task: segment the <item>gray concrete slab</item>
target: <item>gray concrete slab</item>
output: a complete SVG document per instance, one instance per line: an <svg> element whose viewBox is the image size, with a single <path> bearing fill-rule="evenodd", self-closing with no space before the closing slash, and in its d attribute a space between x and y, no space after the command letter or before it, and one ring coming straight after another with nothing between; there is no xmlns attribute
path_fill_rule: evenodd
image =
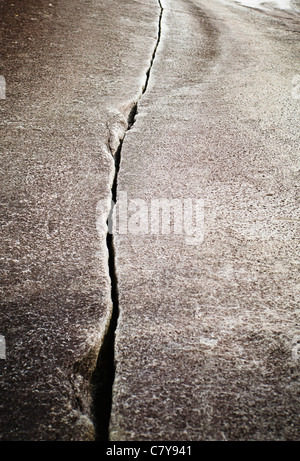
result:
<svg viewBox="0 0 300 461"><path fill-rule="evenodd" d="M111 284L108 272L106 236L98 233L96 227L96 208L99 200L110 199L114 170L112 154L124 133L129 112L141 93L157 36L158 5L156 0L140 1L103 0L17 1L0 3L0 57L1 90L0 111L1 137L0 141L1 163L1 271L2 275L0 325L1 345L0 440L87 440L95 438L91 410L91 376L111 313Z"/></svg>
<svg viewBox="0 0 300 461"><path fill-rule="evenodd" d="M162 33L147 91L139 104L135 124L126 135L121 152L121 166L118 178L118 209L115 216L115 241L120 313L116 335L116 373L110 434L111 440L189 441L198 440L299 440L299 188L299 53L299 16L289 12L266 13L221 1L203 1L163 0ZM176 210L168 228L168 205ZM164 213L157 222L157 205L164 207ZM196 214L191 221L191 203Z"/></svg>

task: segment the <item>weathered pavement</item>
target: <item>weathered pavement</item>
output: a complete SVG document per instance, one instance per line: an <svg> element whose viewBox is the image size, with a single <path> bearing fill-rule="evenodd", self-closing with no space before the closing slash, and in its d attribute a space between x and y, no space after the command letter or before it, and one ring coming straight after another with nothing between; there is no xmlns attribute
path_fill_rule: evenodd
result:
<svg viewBox="0 0 300 461"><path fill-rule="evenodd" d="M121 154L121 166L118 178L118 196L122 203L115 239L120 314L116 335L116 368L110 436L111 440L299 440L299 275L299 87L299 16L278 10L262 12L224 1L203 1L163 0L162 33L148 88L139 105L135 124L125 137ZM154 199L165 199L167 204L176 198L180 204L185 199L204 200L204 239L200 217L193 242L188 234L191 226L169 232L165 216L165 234L151 232L154 219L150 209Z"/></svg>
<svg viewBox="0 0 300 461"><path fill-rule="evenodd" d="M95 438L91 412L91 376L112 309L110 279L108 275L106 237L96 230L96 212L98 200L110 198L115 166L111 154L127 126L127 118L132 106L140 96L157 38L159 9L157 1L82 0L48 1L18 0L0 3L0 73L6 80L6 99L0 98L1 151L1 300L0 323L1 347L0 374L0 440L86 440Z"/></svg>
<svg viewBox="0 0 300 461"><path fill-rule="evenodd" d="M137 117L122 146L117 188L118 205L128 202L127 218L121 205L120 230L114 236L119 315L116 337L116 373L110 429L110 440L299 440L299 313L298 252L299 90L299 17L279 10L256 11L225 1L202 1L164 0L160 38L147 89L139 103ZM101 222L102 205L109 205L115 168L111 153L116 150L136 101L141 97L157 37L160 9L157 1L68 0L62 3L20 1L0 6L1 29L0 74L6 76L6 100L0 99L1 125L1 223L2 227L1 268L0 355L1 359L0 434L2 440L93 440L95 435L93 423L91 377L112 311L105 228L107 209ZM168 229L167 214L162 216L163 229L159 229L150 211L155 199L164 199L165 208L174 197L180 207L185 199L204 206L204 226L200 215L194 225L187 222L188 213L183 216L182 230L174 217L177 234ZM3 359L3 336L7 344Z"/></svg>

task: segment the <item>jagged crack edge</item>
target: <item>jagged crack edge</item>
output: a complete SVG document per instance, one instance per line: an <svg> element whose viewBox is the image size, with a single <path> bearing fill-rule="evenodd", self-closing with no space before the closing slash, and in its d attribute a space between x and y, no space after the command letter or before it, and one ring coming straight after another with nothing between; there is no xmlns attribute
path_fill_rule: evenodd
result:
<svg viewBox="0 0 300 461"><path fill-rule="evenodd" d="M127 132L131 129L135 122L138 111L138 102L147 90L151 72L155 59L157 50L161 39L161 28L163 12L163 8L160 0L158 0L160 11L158 26L158 34L149 67L146 73L145 83L139 100L132 106L127 119L127 129L124 130L124 136L119 137L119 145L117 149L113 148L111 141L111 134L109 134L108 141L108 147L114 159L115 165L115 173L111 190L112 205L107 222L107 236L106 240L108 251L108 258L109 274L111 281L111 295L113 307L110 323L100 349L96 367L92 378L93 394L93 409L92 409L96 434L96 440L101 441L109 441L109 425L112 406L112 400L113 386L115 375L115 359L114 355L115 345L115 332L118 324L119 310L118 282L115 264L115 251L113 234L109 232L109 221L112 217L113 207L117 200L117 183L121 160L121 156L122 146Z"/></svg>

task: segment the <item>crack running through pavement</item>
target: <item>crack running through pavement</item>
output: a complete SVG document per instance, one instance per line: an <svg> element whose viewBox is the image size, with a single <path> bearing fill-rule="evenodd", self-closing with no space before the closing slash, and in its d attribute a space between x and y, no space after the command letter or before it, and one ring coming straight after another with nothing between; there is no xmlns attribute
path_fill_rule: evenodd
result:
<svg viewBox="0 0 300 461"><path fill-rule="evenodd" d="M151 72L161 37L161 28L162 24L163 8L160 0L158 0L160 11L158 23L158 34L156 43L153 51L152 56L140 98L134 105L128 117L127 126L124 137L120 142L117 150L114 155L115 167L115 172L114 179L111 191L112 199L112 205L107 223L108 227L107 240L108 256L109 274L111 282L111 295L113 307L112 314L109 326L99 353L97 364L92 380L92 384L94 388L93 409L93 414L97 441L109 441L109 425L112 406L112 393L115 374L115 359L114 355L115 343L115 332L117 327L119 312L118 285L115 263L115 254L113 233L109 231L113 212L113 208L117 201L117 182L121 159L122 146L127 132L131 129L134 124L138 108L138 102L147 90Z"/></svg>

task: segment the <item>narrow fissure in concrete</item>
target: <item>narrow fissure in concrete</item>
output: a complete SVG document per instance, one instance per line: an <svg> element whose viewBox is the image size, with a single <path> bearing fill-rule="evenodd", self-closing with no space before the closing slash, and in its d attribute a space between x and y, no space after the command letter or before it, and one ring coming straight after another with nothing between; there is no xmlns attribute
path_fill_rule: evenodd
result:
<svg viewBox="0 0 300 461"><path fill-rule="evenodd" d="M118 284L115 263L115 254L113 233L109 232L107 234L108 262L111 284L111 296L113 305L113 309L109 327L100 350L96 368L92 380L92 384L94 389L93 404L93 414L97 441L109 441L109 426L112 404L112 392L115 374L114 352L115 344L115 332L118 322L119 311ZM131 129L135 122L138 106L138 101L133 107L129 115L127 127L123 140L121 140L118 148L114 155L115 165L115 175L111 191L112 197L112 206L107 223L108 229L112 219L113 207L117 200L117 182L121 159L122 146L127 132ZM163 8L160 0L158 0L160 11L158 26L158 36L146 76L145 83L143 87L141 97L145 94L148 86L151 71L155 58L157 49L160 42Z"/></svg>

